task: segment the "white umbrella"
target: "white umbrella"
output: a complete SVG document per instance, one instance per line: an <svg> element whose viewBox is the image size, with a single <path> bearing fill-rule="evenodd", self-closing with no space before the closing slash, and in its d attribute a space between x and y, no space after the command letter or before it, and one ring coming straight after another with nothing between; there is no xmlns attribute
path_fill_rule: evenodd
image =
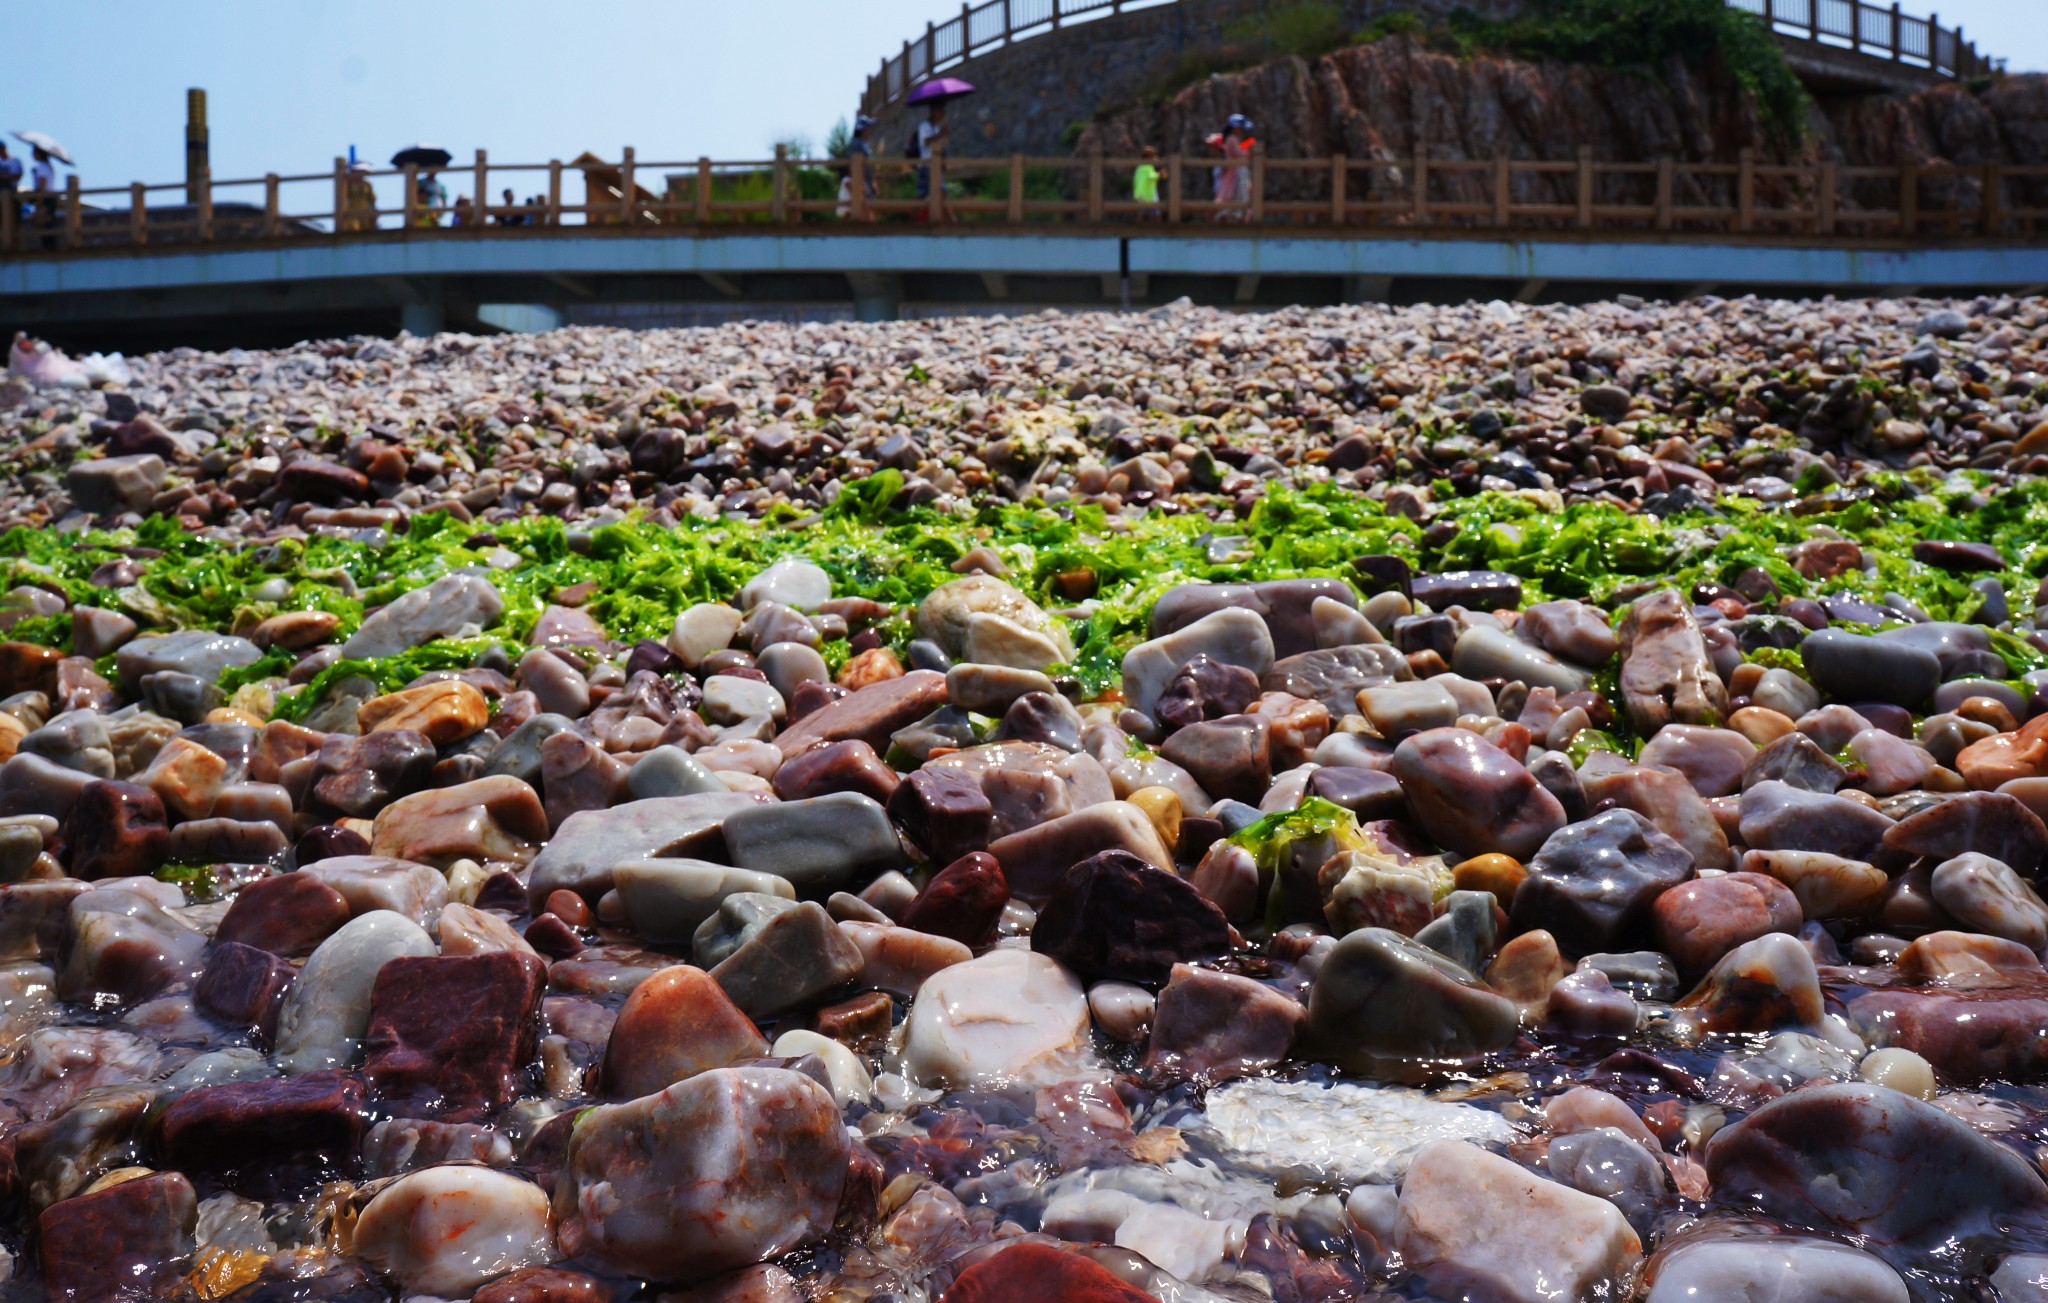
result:
<svg viewBox="0 0 2048 1303"><path fill-rule="evenodd" d="M73 158L61 144L47 134L31 130L18 130L12 133L16 139L34 148L42 150L63 163L75 166Z"/></svg>

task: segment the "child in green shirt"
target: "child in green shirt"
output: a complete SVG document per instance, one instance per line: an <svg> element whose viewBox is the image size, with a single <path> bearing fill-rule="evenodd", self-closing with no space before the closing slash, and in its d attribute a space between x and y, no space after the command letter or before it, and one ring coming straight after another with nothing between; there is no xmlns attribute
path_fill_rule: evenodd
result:
<svg viewBox="0 0 2048 1303"><path fill-rule="evenodd" d="M1145 147L1141 153L1141 161L1133 174L1132 192L1134 201L1150 206L1142 216L1149 219L1159 219L1163 215L1159 203L1159 188L1164 174L1157 164L1158 153L1154 147Z"/></svg>

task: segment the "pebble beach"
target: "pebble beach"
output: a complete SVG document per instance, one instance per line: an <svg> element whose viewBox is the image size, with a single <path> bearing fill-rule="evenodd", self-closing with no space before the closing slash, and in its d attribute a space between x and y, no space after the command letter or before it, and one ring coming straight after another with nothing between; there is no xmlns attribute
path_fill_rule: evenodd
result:
<svg viewBox="0 0 2048 1303"><path fill-rule="evenodd" d="M0 1293L24 1300L470 1300L492 1303L1311 1303L1370 1300L1902 1303L2048 1300L2048 901L2048 298L1639 301L1115 313L308 342L271 352L178 350L85 367L21 340L0 403Z"/></svg>

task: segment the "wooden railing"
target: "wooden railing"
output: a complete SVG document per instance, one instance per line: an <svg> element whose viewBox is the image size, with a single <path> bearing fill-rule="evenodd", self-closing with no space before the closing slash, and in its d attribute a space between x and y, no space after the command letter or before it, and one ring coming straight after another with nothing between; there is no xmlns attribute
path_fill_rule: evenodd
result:
<svg viewBox="0 0 2048 1303"><path fill-rule="evenodd" d="M1220 159L1176 155L1155 161L1166 173L1156 204L1132 198L1132 173L1144 159L1099 156L935 158L925 165L895 158L799 159L780 149L768 160L650 162L626 149L620 159L505 165L478 151L472 164L438 170L451 203L427 205L416 168L360 173L338 160L331 171L236 180L125 186L23 194L30 216L0 203L0 256L36 256L115 247L256 244L341 236L423 238L552 230L694 234L769 227L861 231L905 223L1200 229L1212 235L1321 231L1482 232L1511 235L1565 232L1653 238L1669 233L1790 236L1891 244L1934 236L2032 240L2048 234L2048 165L1874 166L1762 162L1746 152L1735 162L1603 162L1581 148L1575 160L1436 159L1425 148L1404 159L1276 158L1257 152L1235 164L1229 191L1216 190ZM491 193L500 186L532 195L509 206ZM565 192L565 181L581 181L581 199ZM126 208L96 206L118 196ZM175 191L176 202L149 201Z"/></svg>
<svg viewBox="0 0 2048 1303"><path fill-rule="evenodd" d="M1172 4L1199 3L1203 0L983 0L981 4L963 3L958 17L928 24L923 34L905 41L899 53L883 58L880 69L870 77L863 99L863 111L872 114L898 101L923 81L989 51L1100 18ZM1727 0L1731 6L1758 16L1778 33L1929 70L1944 77L1964 79L1992 72L1994 64L1963 39L1962 28L1943 29L1934 15L1924 19L1903 13L1897 3L1882 7L1857 0Z"/></svg>

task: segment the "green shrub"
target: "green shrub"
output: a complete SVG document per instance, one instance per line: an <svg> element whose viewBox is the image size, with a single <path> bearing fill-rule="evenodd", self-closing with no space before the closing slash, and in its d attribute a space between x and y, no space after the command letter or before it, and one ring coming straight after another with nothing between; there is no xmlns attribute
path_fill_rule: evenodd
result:
<svg viewBox="0 0 2048 1303"><path fill-rule="evenodd" d="M1462 57L1495 54L1534 60L1641 69L1656 75L1675 57L1698 69L1719 68L1755 100L1765 125L1783 139L1795 140L1804 133L1808 96L1763 21L1720 0L1529 0L1519 16L1495 21L1461 8L1440 20L1409 11L1390 12L1347 35L1339 6L1322 0L1302 0L1241 18L1226 28L1224 41L1184 51L1146 87L1142 98L1155 104L1212 75L1240 71L1273 58L1292 56L1312 60L1350 44L1365 44L1396 35L1414 36L1434 50Z"/></svg>
<svg viewBox="0 0 2048 1303"><path fill-rule="evenodd" d="M1445 26L1460 45L1532 59L1657 71L1675 57L1700 70L1717 65L1756 101L1762 118L1774 132L1793 140L1803 133L1808 97L1763 20L1718 0L1532 0L1523 14L1508 20L1486 20L1463 10L1454 11Z"/></svg>

